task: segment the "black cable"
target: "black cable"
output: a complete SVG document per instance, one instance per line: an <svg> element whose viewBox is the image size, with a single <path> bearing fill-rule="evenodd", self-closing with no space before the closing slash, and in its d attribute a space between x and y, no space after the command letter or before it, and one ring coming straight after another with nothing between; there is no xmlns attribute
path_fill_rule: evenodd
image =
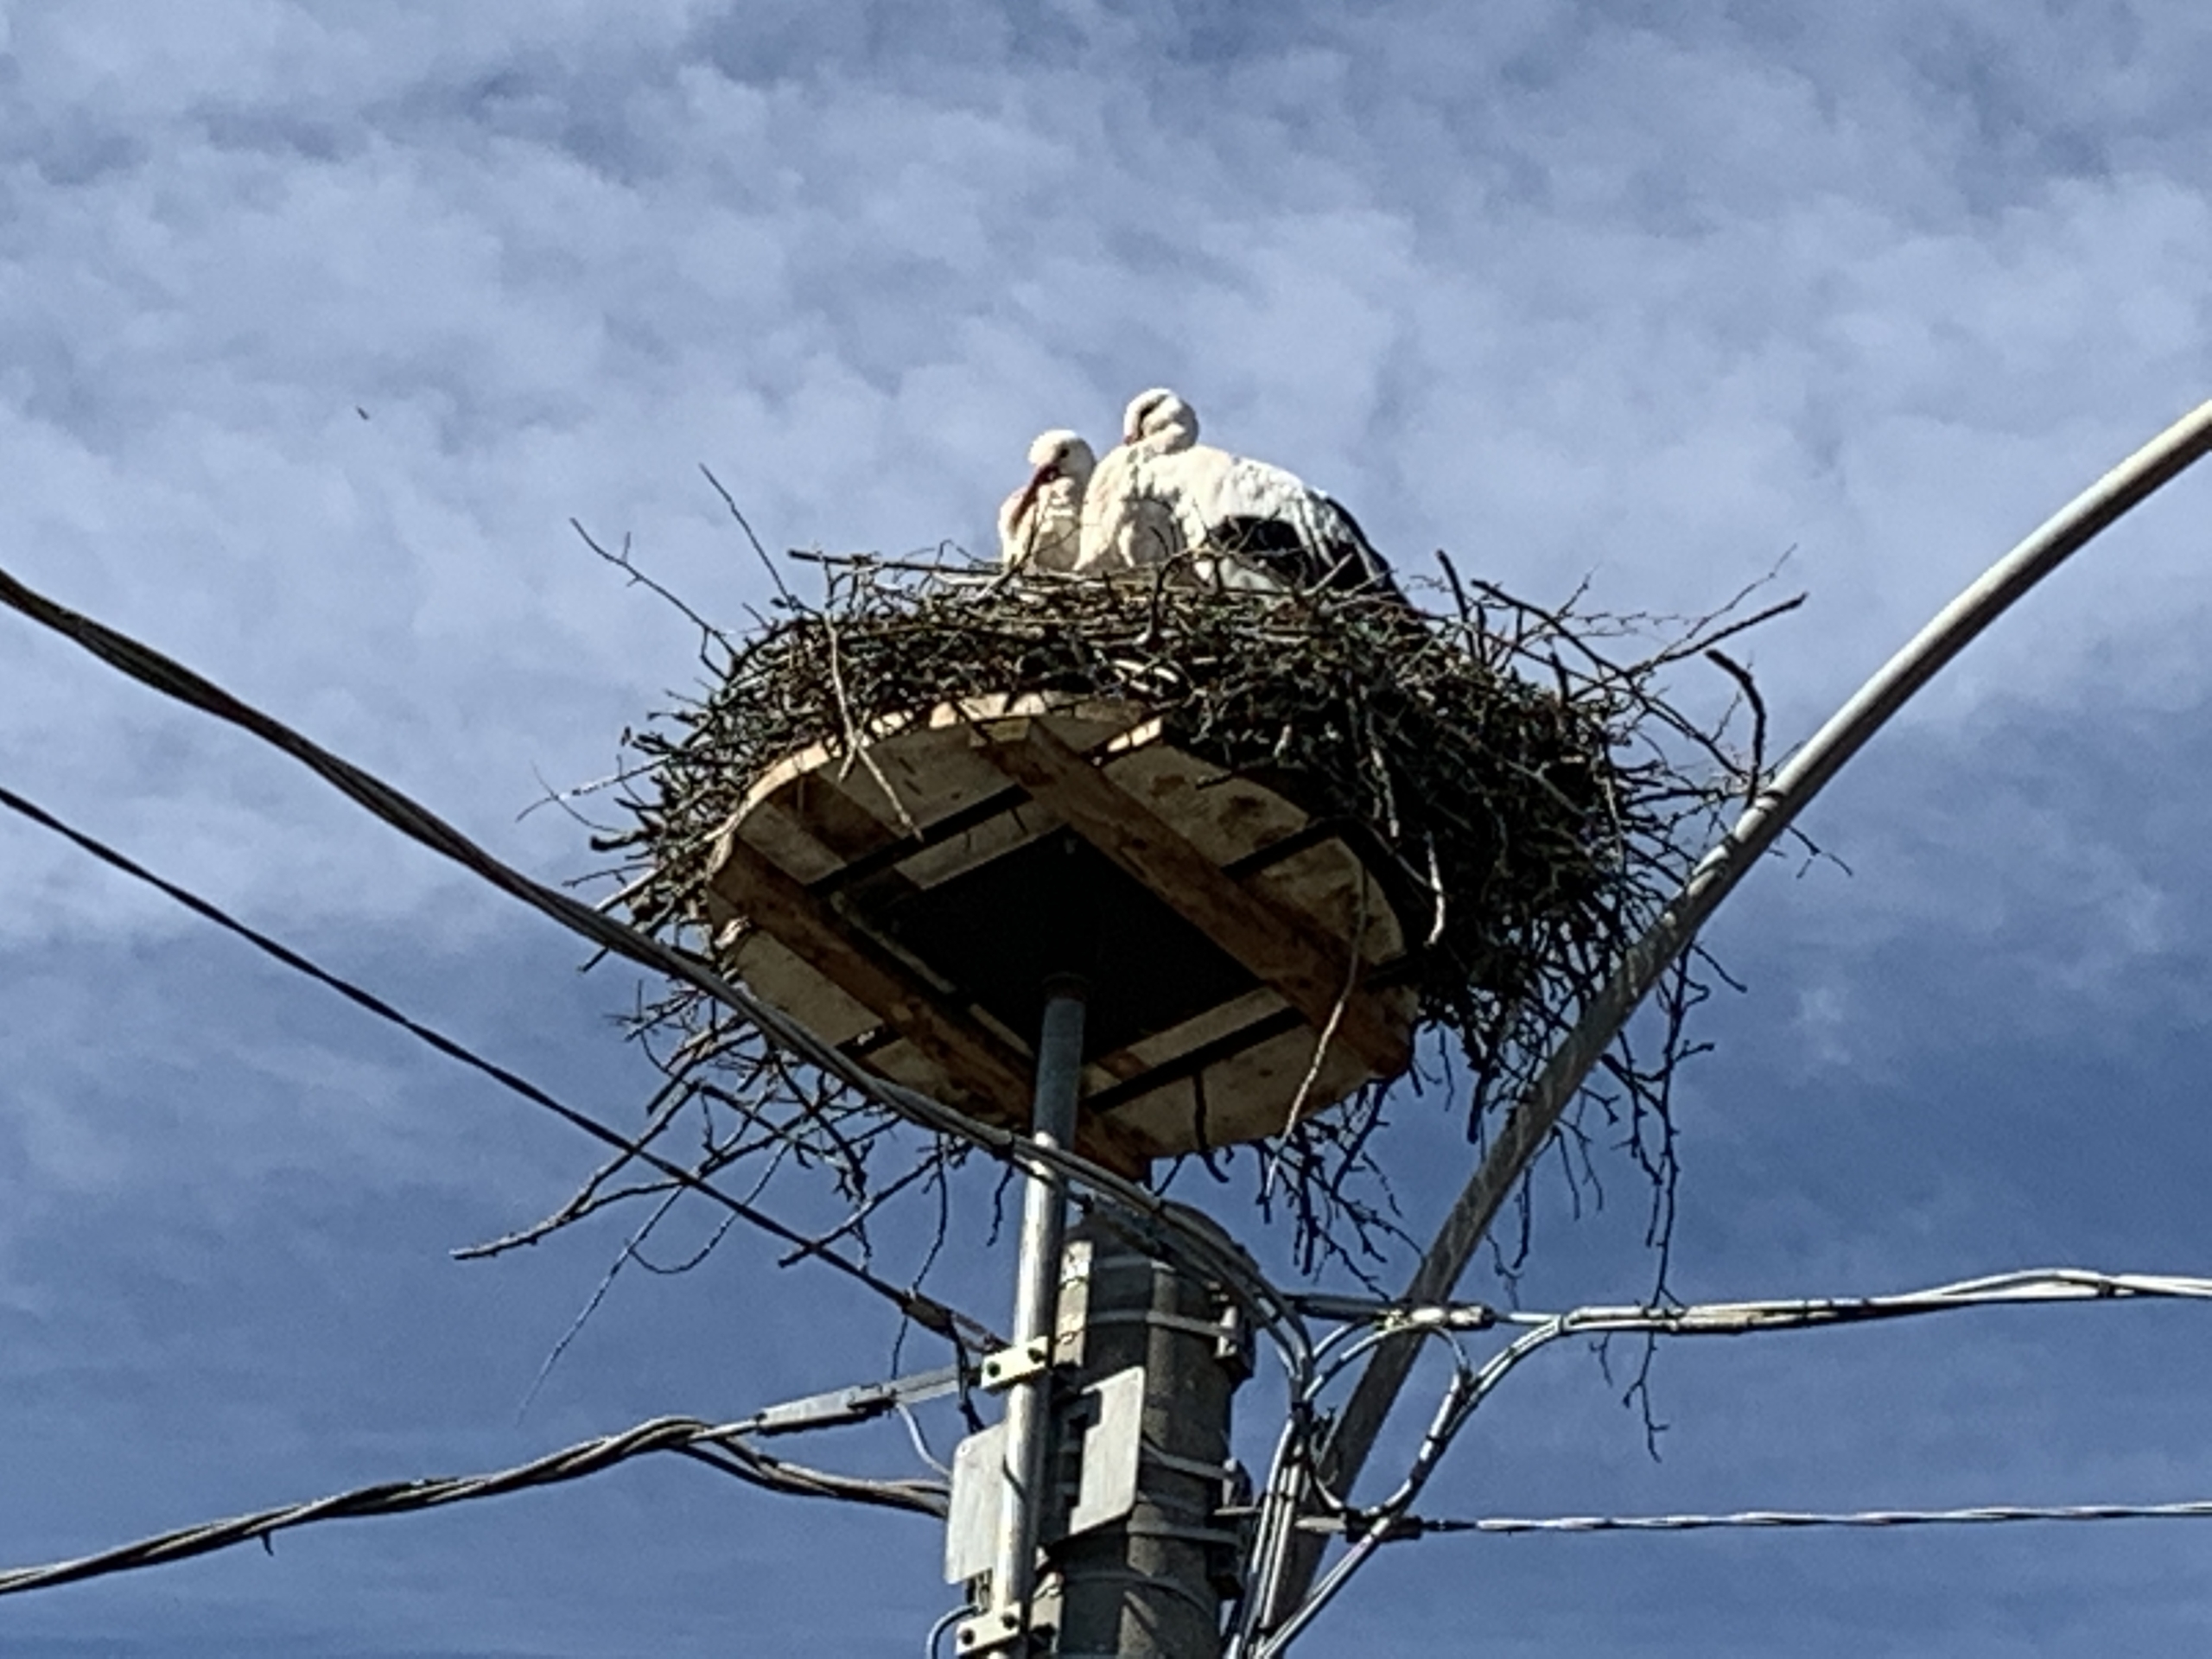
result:
<svg viewBox="0 0 2212 1659"><path fill-rule="evenodd" d="M815 1247L808 1236L718 1189L710 1181L557 1100L525 1078L405 1014L371 992L342 979L290 948L226 913L210 901L146 868L4 786L0 786L0 805L70 841L104 863L155 888L188 909L251 944L290 969L311 978L381 1020L392 1023L451 1059L454 1059L584 1132L724 1207L733 1214L842 1272L883 1297L918 1324L980 1354L1001 1344L988 1329L932 1297L892 1284L832 1249Z"/></svg>
<svg viewBox="0 0 2212 1659"><path fill-rule="evenodd" d="M936 1482L842 1476L784 1461L758 1450L734 1425L715 1425L692 1418L664 1417L572 1446L515 1467L481 1474L383 1483L308 1502L194 1525L84 1557L29 1567L0 1570L0 1596L181 1560L269 1537L278 1531L321 1521L406 1514L572 1480L599 1473L632 1458L660 1452L681 1452L757 1486L790 1495L849 1500L942 1517L946 1513L947 1495Z"/></svg>
<svg viewBox="0 0 2212 1659"><path fill-rule="evenodd" d="M250 705L168 656L31 589L0 569L0 602L58 633L150 689L233 724L295 759L393 829L442 855L601 949L688 985L741 1014L802 1060L846 1083L894 1114L931 1131L957 1137L1001 1157L1054 1168L1126 1213L1156 1245L1228 1287L1294 1350L1305 1338L1275 1288L1231 1251L1172 1212L1159 1197L1076 1154L976 1119L927 1096L878 1077L798 1022L683 951L626 925L506 865L405 794Z"/></svg>

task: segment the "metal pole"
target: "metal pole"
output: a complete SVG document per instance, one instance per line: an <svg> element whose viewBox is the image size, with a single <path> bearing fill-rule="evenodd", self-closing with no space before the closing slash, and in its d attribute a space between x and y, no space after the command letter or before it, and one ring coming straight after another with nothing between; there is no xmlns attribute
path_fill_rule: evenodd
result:
<svg viewBox="0 0 2212 1659"><path fill-rule="evenodd" d="M2212 401L2175 423L2060 510L1939 613L1847 702L1760 793L1729 835L1700 861L1672 905L1629 951L1507 1118L1485 1159L1455 1201L1404 1295L1415 1305L1446 1300L1501 1205L1541 1147L1586 1075L1665 969L1796 815L1907 700L2038 582L2132 509L2212 450ZM1338 1492L1346 1492L1361 1470L1410 1371L1418 1344L1406 1340L1377 1348L1322 1452ZM1301 1541L1267 1611L1270 1629L1287 1620L1308 1588L1323 1552L1318 1538Z"/></svg>
<svg viewBox="0 0 2212 1659"><path fill-rule="evenodd" d="M990 1578L990 1604L983 1618L961 1631L963 1651L977 1652L1027 1640L1051 1409L1050 1345L1053 1331L1065 1213L1063 1178L1043 1166L1032 1166L1025 1179L1012 1343L1023 1373L1009 1389L1005 1415L1005 1467L1000 1520ZM1082 979L1063 974L1047 981L1039 1040L1032 1135L1039 1145L1062 1149L1072 1147L1077 1123L1087 993Z"/></svg>

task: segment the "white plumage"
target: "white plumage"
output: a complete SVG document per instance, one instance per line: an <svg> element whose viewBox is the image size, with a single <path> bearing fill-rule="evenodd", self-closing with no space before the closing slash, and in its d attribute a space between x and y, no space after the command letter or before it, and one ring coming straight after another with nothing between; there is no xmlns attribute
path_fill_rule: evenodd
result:
<svg viewBox="0 0 2212 1659"><path fill-rule="evenodd" d="M1123 442L1099 462L1084 501L1078 569L1120 569L1160 563L1189 552L1195 579L1224 587L1275 590L1315 588L1371 588L1401 598L1385 564L1345 508L1283 468L1198 442L1198 420L1187 402L1164 387L1139 394L1125 412Z"/></svg>
<svg viewBox="0 0 2212 1659"><path fill-rule="evenodd" d="M1166 454L1173 435L1163 424L1143 431L1137 415L1147 398L1173 395L1147 392L1131 404L1126 414L1122 442L1099 461L1083 500L1077 570L1088 574L1113 574L1166 563L1184 552L1188 543L1176 505L1173 483L1158 474L1155 464ZM1174 404L1190 420L1188 440L1196 439L1196 418L1178 398Z"/></svg>
<svg viewBox="0 0 2212 1659"><path fill-rule="evenodd" d="M1071 571L1077 566L1083 503L1096 463L1090 444L1072 430L1057 428L1038 435L1027 454L1033 472L1027 483L1002 503L998 519L1002 568L1009 571L1028 570Z"/></svg>

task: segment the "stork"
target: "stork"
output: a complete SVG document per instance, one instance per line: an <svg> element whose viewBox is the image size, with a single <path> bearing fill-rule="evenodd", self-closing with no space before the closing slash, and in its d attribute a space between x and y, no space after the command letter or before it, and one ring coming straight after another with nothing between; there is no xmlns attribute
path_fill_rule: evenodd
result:
<svg viewBox="0 0 2212 1659"><path fill-rule="evenodd" d="M1137 417L1140 397L1125 416L1122 442L1099 461L1083 499L1077 570L1087 574L1113 574L1168 563L1185 550L1187 542L1172 491L1154 471L1154 463L1167 452L1172 436L1164 429L1141 431ZM1191 438L1196 438L1195 416L1192 416Z"/></svg>
<svg viewBox="0 0 2212 1659"><path fill-rule="evenodd" d="M1079 568L1117 569L1160 563L1188 551L1199 580L1231 588L1370 590L1403 601L1386 564L1346 508L1283 468L1198 442L1198 421L1190 404L1173 391L1160 387L1140 394L1126 410L1122 444L1102 461L1085 500Z"/></svg>
<svg viewBox="0 0 2212 1659"><path fill-rule="evenodd" d="M1027 453L1033 472L1027 482L1003 502L998 518L1002 569L1009 572L1033 570L1068 571L1077 567L1083 503L1096 463L1091 446L1072 429L1055 429L1039 435Z"/></svg>

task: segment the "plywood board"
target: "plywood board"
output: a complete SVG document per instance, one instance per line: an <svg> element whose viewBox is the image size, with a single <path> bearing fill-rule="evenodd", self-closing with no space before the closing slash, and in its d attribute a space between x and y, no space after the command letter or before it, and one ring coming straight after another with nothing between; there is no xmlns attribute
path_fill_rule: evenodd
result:
<svg viewBox="0 0 2212 1659"><path fill-rule="evenodd" d="M878 725L865 762L826 744L789 756L755 784L729 827L710 880L709 910L726 961L766 998L891 1077L998 1122L1026 1122L1031 1058L1027 1039L930 966L926 944L892 937L884 907L974 876L1071 827L1145 886L1254 975L1226 995L1087 1056L1085 1088L1121 1096L1084 1135L1121 1162L1190 1150L1202 1139L1212 1146L1279 1133L1304 1084L1303 1112L1320 1109L1406 1061L1415 1002L1411 992L1361 986L1363 972L1403 954L1404 929L1357 853L1273 790L1175 749L1139 705L1029 696L966 699ZM1019 928L1033 918L977 914L975 928ZM959 912L966 899L932 900L938 912Z"/></svg>

